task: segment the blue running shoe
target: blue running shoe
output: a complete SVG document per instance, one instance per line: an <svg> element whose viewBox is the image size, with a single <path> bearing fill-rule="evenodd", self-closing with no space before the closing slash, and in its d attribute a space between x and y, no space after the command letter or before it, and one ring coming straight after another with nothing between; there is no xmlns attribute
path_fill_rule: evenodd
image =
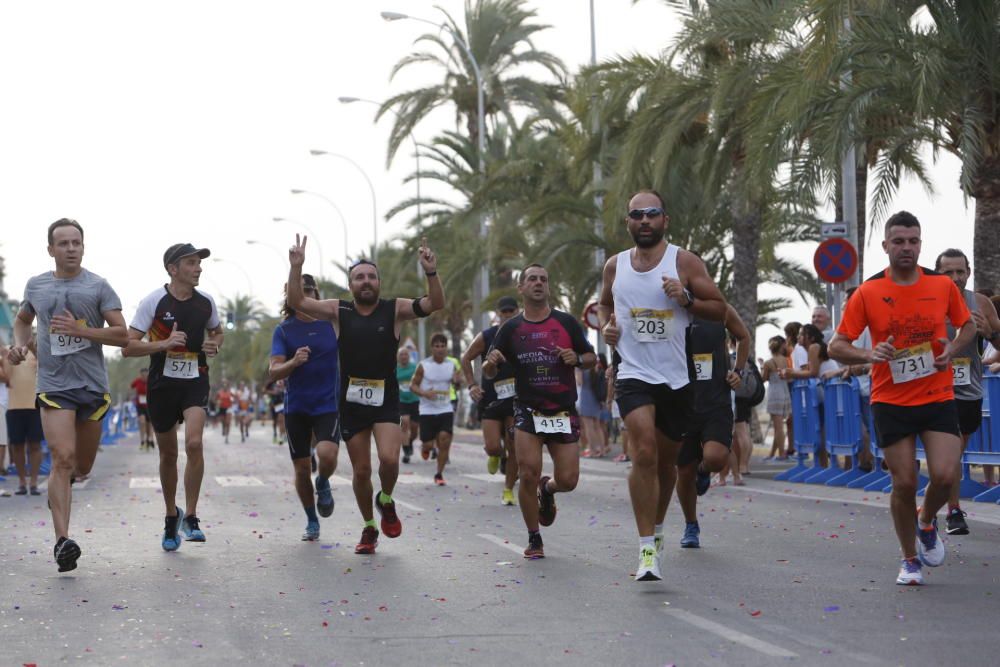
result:
<svg viewBox="0 0 1000 667"><path fill-rule="evenodd" d="M302 536L302 541L317 541L320 536L320 522L309 520L304 533Z"/></svg>
<svg viewBox="0 0 1000 667"><path fill-rule="evenodd" d="M318 475L315 479L315 486L317 494L317 511L321 517L330 517L334 510L335 502L332 495L331 486L328 478Z"/></svg>
<svg viewBox="0 0 1000 667"><path fill-rule="evenodd" d="M177 515L173 517L165 517L165 526L161 544L163 549L168 552L175 551L180 547L183 537L179 530L179 526L184 521L184 510L178 506L176 509Z"/></svg>
<svg viewBox="0 0 1000 667"><path fill-rule="evenodd" d="M946 552L942 542L938 534L936 517L932 522L932 528L927 530L920 529L918 522L917 531L917 541L918 555L921 562L928 567L936 567L941 565L945 558Z"/></svg>
<svg viewBox="0 0 1000 667"><path fill-rule="evenodd" d="M181 523L181 530L187 540L193 542L205 542L207 538L199 526L200 520L195 515L186 515Z"/></svg>
<svg viewBox="0 0 1000 667"><path fill-rule="evenodd" d="M696 490L697 496L702 496L709 491L711 479L710 473L703 468L701 464L699 464L696 470Z"/></svg>
<svg viewBox="0 0 1000 667"><path fill-rule="evenodd" d="M700 525L696 522L686 523L684 534L680 542L680 546L683 548L700 548Z"/></svg>
<svg viewBox="0 0 1000 667"><path fill-rule="evenodd" d="M910 559L903 558L901 562L901 567L896 582L897 585L904 585L913 586L922 585L924 582L921 570L921 564L918 558Z"/></svg>

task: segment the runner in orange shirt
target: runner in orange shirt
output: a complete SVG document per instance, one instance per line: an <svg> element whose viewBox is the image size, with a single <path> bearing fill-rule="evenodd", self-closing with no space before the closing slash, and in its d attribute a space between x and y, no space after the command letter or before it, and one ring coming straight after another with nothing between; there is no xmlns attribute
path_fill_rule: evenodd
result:
<svg viewBox="0 0 1000 667"><path fill-rule="evenodd" d="M829 346L830 357L844 364L873 363L871 397L875 429L892 477L891 512L903 555L897 585L922 585L921 563L933 568L944 562L945 550L937 531L936 514L947 502L961 455L958 412L954 399L951 364L952 356L970 342L977 331L963 297L949 277L918 266L921 242L919 221L911 214L902 210L886 220L883 247L889 258L889 267L863 283L847 303L842 322ZM917 435L925 446L930 482L915 526L917 474L915 460ZM868 351L850 345L868 326L874 348ZM957 328L955 340L947 339L946 318Z"/></svg>
<svg viewBox="0 0 1000 667"><path fill-rule="evenodd" d="M231 411L234 399L228 380L223 380L221 389L217 392L216 399L217 407L222 420L222 432L225 444L228 444L228 440L232 417Z"/></svg>

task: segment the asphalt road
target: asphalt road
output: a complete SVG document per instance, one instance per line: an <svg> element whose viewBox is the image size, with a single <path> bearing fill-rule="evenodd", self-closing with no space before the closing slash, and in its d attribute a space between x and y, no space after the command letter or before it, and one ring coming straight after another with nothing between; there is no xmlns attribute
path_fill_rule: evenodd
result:
<svg viewBox="0 0 1000 667"><path fill-rule="evenodd" d="M431 462L406 466L396 493L405 530L398 540L381 539L376 556L353 554L362 524L349 487L350 465L343 449L334 492L338 505L316 544L299 541L306 521L293 490L287 449L270 443L270 427L255 426L249 443L224 445L216 432L206 436L207 470L199 514L209 540L168 554L160 548L163 514L155 454L139 452L133 440L103 448L91 479L75 490L72 533L84 551L77 570L59 575L52 558L53 536L44 496L0 498L0 664L166 665L170 664L347 665L543 664L548 665L886 665L997 664L1000 660L1000 572L1000 506L968 505L972 535L948 540L948 558L941 568L924 572L929 584L919 589L894 586L899 554L882 494L771 482L760 463L744 488L714 488L701 501L702 549L684 550L677 545L684 525L676 506L668 513L663 582L632 582L638 549L622 464L585 459L581 482L576 492L560 496L558 521L543 531L547 558L534 562L521 558L527 536L518 509L500 506L501 477L486 475L483 451L467 433L456 446L446 488L433 486Z"/></svg>

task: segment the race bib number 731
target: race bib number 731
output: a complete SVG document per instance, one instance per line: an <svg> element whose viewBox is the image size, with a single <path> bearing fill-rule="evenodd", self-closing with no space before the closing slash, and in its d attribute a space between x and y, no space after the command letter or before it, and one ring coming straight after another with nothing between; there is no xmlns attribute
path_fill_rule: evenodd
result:
<svg viewBox="0 0 1000 667"><path fill-rule="evenodd" d="M897 384L913 381L934 374L936 370L933 365L934 359L930 342L897 351L895 357L889 361L893 382Z"/></svg>

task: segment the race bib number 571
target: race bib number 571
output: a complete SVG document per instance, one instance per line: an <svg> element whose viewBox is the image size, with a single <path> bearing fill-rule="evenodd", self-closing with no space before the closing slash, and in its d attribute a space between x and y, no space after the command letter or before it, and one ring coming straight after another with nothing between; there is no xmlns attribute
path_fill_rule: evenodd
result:
<svg viewBox="0 0 1000 667"><path fill-rule="evenodd" d="M933 363L934 361L930 342L899 350L893 359L889 361L893 382L897 384L908 382L932 375L936 372Z"/></svg>
<svg viewBox="0 0 1000 667"><path fill-rule="evenodd" d="M199 376L198 357L198 353L185 351L183 352L168 352L164 364L164 376L175 379L197 379Z"/></svg>

